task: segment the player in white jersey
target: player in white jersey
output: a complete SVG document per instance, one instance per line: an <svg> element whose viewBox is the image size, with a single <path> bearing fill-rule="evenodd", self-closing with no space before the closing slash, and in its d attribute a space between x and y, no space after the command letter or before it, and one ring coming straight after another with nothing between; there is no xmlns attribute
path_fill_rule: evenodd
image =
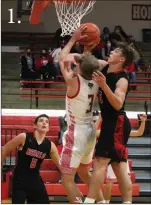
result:
<svg viewBox="0 0 151 205"><path fill-rule="evenodd" d="M74 117L74 124L76 125L90 124L92 121L92 109L94 102L95 99L98 92L98 85L92 80L87 80L78 74L77 73L76 79L77 77L78 85L78 89L76 95L71 97L67 94L66 99L66 103L67 121L68 125L72 123L72 120L71 115L75 116Z"/></svg>
<svg viewBox="0 0 151 205"><path fill-rule="evenodd" d="M81 32L86 28L83 26L78 29L73 35L70 40L61 52L59 62L62 74L67 84L66 106L67 116L67 130L64 134L63 141L63 149L61 155L62 183L66 190L70 203L79 203L81 200L81 194L79 190L74 181L75 172L77 171L79 176L85 183L89 185L90 177L89 166L92 160L95 144L96 143L95 130L93 123L92 112L93 105L98 91L98 87L96 83L92 80L92 73L100 68L100 64L98 60L93 56L89 54L85 54L81 55L77 54L73 55L69 54L71 49L73 45L83 37ZM71 70L71 63L74 63L76 66L76 73ZM97 200L100 201L104 198L99 192L98 195Z"/></svg>

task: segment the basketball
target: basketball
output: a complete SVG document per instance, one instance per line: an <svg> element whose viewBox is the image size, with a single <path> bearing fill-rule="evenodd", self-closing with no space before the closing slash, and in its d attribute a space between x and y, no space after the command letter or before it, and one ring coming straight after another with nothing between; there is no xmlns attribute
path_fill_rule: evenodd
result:
<svg viewBox="0 0 151 205"><path fill-rule="evenodd" d="M87 27L82 33L82 35L86 35L89 37L80 40L80 44L85 46L92 43L93 44L98 44L100 40L100 30L97 25L96 25L92 23L87 23L83 24L80 25L86 25Z"/></svg>

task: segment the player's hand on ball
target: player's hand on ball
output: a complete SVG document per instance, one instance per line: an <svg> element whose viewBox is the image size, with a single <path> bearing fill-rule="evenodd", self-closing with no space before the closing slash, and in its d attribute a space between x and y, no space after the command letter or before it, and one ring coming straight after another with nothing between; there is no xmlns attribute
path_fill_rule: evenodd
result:
<svg viewBox="0 0 151 205"><path fill-rule="evenodd" d="M144 122L147 120L147 115L143 114L140 115L140 119L143 123Z"/></svg>
<svg viewBox="0 0 151 205"><path fill-rule="evenodd" d="M94 73L93 71L92 78L96 83L97 81L97 83L100 87L101 88L103 89L106 85L106 77L99 71L95 71Z"/></svg>
<svg viewBox="0 0 151 205"><path fill-rule="evenodd" d="M85 31L87 27L84 25L81 26L73 33L72 38L75 42L80 41L82 39L88 38L87 37L87 35L84 35L81 33Z"/></svg>

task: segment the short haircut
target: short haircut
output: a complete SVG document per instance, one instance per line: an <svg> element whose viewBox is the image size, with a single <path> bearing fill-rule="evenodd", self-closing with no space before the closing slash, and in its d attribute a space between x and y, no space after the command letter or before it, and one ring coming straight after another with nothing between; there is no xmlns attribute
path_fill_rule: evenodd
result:
<svg viewBox="0 0 151 205"><path fill-rule="evenodd" d="M94 71L99 70L100 66L99 65L98 59L93 56L94 55L88 54L82 54L82 55L77 57L76 55L75 58L76 62L80 64L80 69L82 74L81 74L83 78L87 79L85 80L90 80L92 79L92 75Z"/></svg>
<svg viewBox="0 0 151 205"><path fill-rule="evenodd" d="M34 123L36 126L39 119L40 118L44 117L48 119L49 120L49 124L50 126L50 121L49 116L45 114L40 114L42 115L37 116L35 120L34 119Z"/></svg>
<svg viewBox="0 0 151 205"><path fill-rule="evenodd" d="M123 65L123 67L129 66L134 60L134 52L136 52L134 48L131 47L133 46L127 45L129 44L122 42L118 42L116 47L120 49L122 53L122 55L125 59L125 61Z"/></svg>

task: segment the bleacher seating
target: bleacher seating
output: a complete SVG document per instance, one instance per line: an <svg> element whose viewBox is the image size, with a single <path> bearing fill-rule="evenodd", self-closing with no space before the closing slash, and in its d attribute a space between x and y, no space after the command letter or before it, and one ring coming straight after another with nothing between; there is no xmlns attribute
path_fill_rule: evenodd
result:
<svg viewBox="0 0 151 205"><path fill-rule="evenodd" d="M22 128L29 131L29 132L33 132L33 126L25 125L2 125L1 129L2 127L2 136L3 134L3 127L5 129L9 129L13 128L14 129L19 129L17 128L21 129ZM57 135L59 131L59 126L51 126L50 130L47 132L47 136L57 136Z"/></svg>
<svg viewBox="0 0 151 205"><path fill-rule="evenodd" d="M2 124L5 125L33 125L34 121L34 119L37 117L29 116L23 116L25 117L21 116L2 116ZM59 126L59 124L58 117L53 117L51 118L50 119L50 125L53 126Z"/></svg>
<svg viewBox="0 0 151 205"><path fill-rule="evenodd" d="M66 87L66 83L64 81L62 76L58 76L58 78L62 79L62 81L44 81L38 80L34 81L30 80L26 81L27 80L22 80L19 82L23 85L24 84L30 84L30 88L25 87L21 87L21 90L26 92L22 93L21 92L21 97L26 98L34 98L36 99L35 104L38 109L38 99L41 98L54 98L58 99L65 98ZM137 74L143 74L146 76L142 77L137 77L137 79L136 83L132 83L128 86L136 86L139 88L136 90L131 89L127 98L128 101L137 101L135 100L144 101L151 101L151 95L150 97L151 90L147 88L151 87L151 72L149 71L145 71L147 72L141 71L143 72L137 72ZM42 87L45 83L45 85L54 86L49 88ZM38 86L37 85L40 85L40 87ZM147 90L145 89L146 87L147 89ZM142 88L143 86L143 90Z"/></svg>
<svg viewBox="0 0 151 205"><path fill-rule="evenodd" d="M8 45L13 45L15 42L15 45L19 45L20 46L20 50L22 50L22 51L28 48L30 44L30 47L34 52L35 53L39 53L39 49L43 48L41 47L46 47L43 45L51 45L52 47L57 43L54 40L55 36L55 33L39 33L21 32L2 32L2 44L5 45L10 44Z"/></svg>

